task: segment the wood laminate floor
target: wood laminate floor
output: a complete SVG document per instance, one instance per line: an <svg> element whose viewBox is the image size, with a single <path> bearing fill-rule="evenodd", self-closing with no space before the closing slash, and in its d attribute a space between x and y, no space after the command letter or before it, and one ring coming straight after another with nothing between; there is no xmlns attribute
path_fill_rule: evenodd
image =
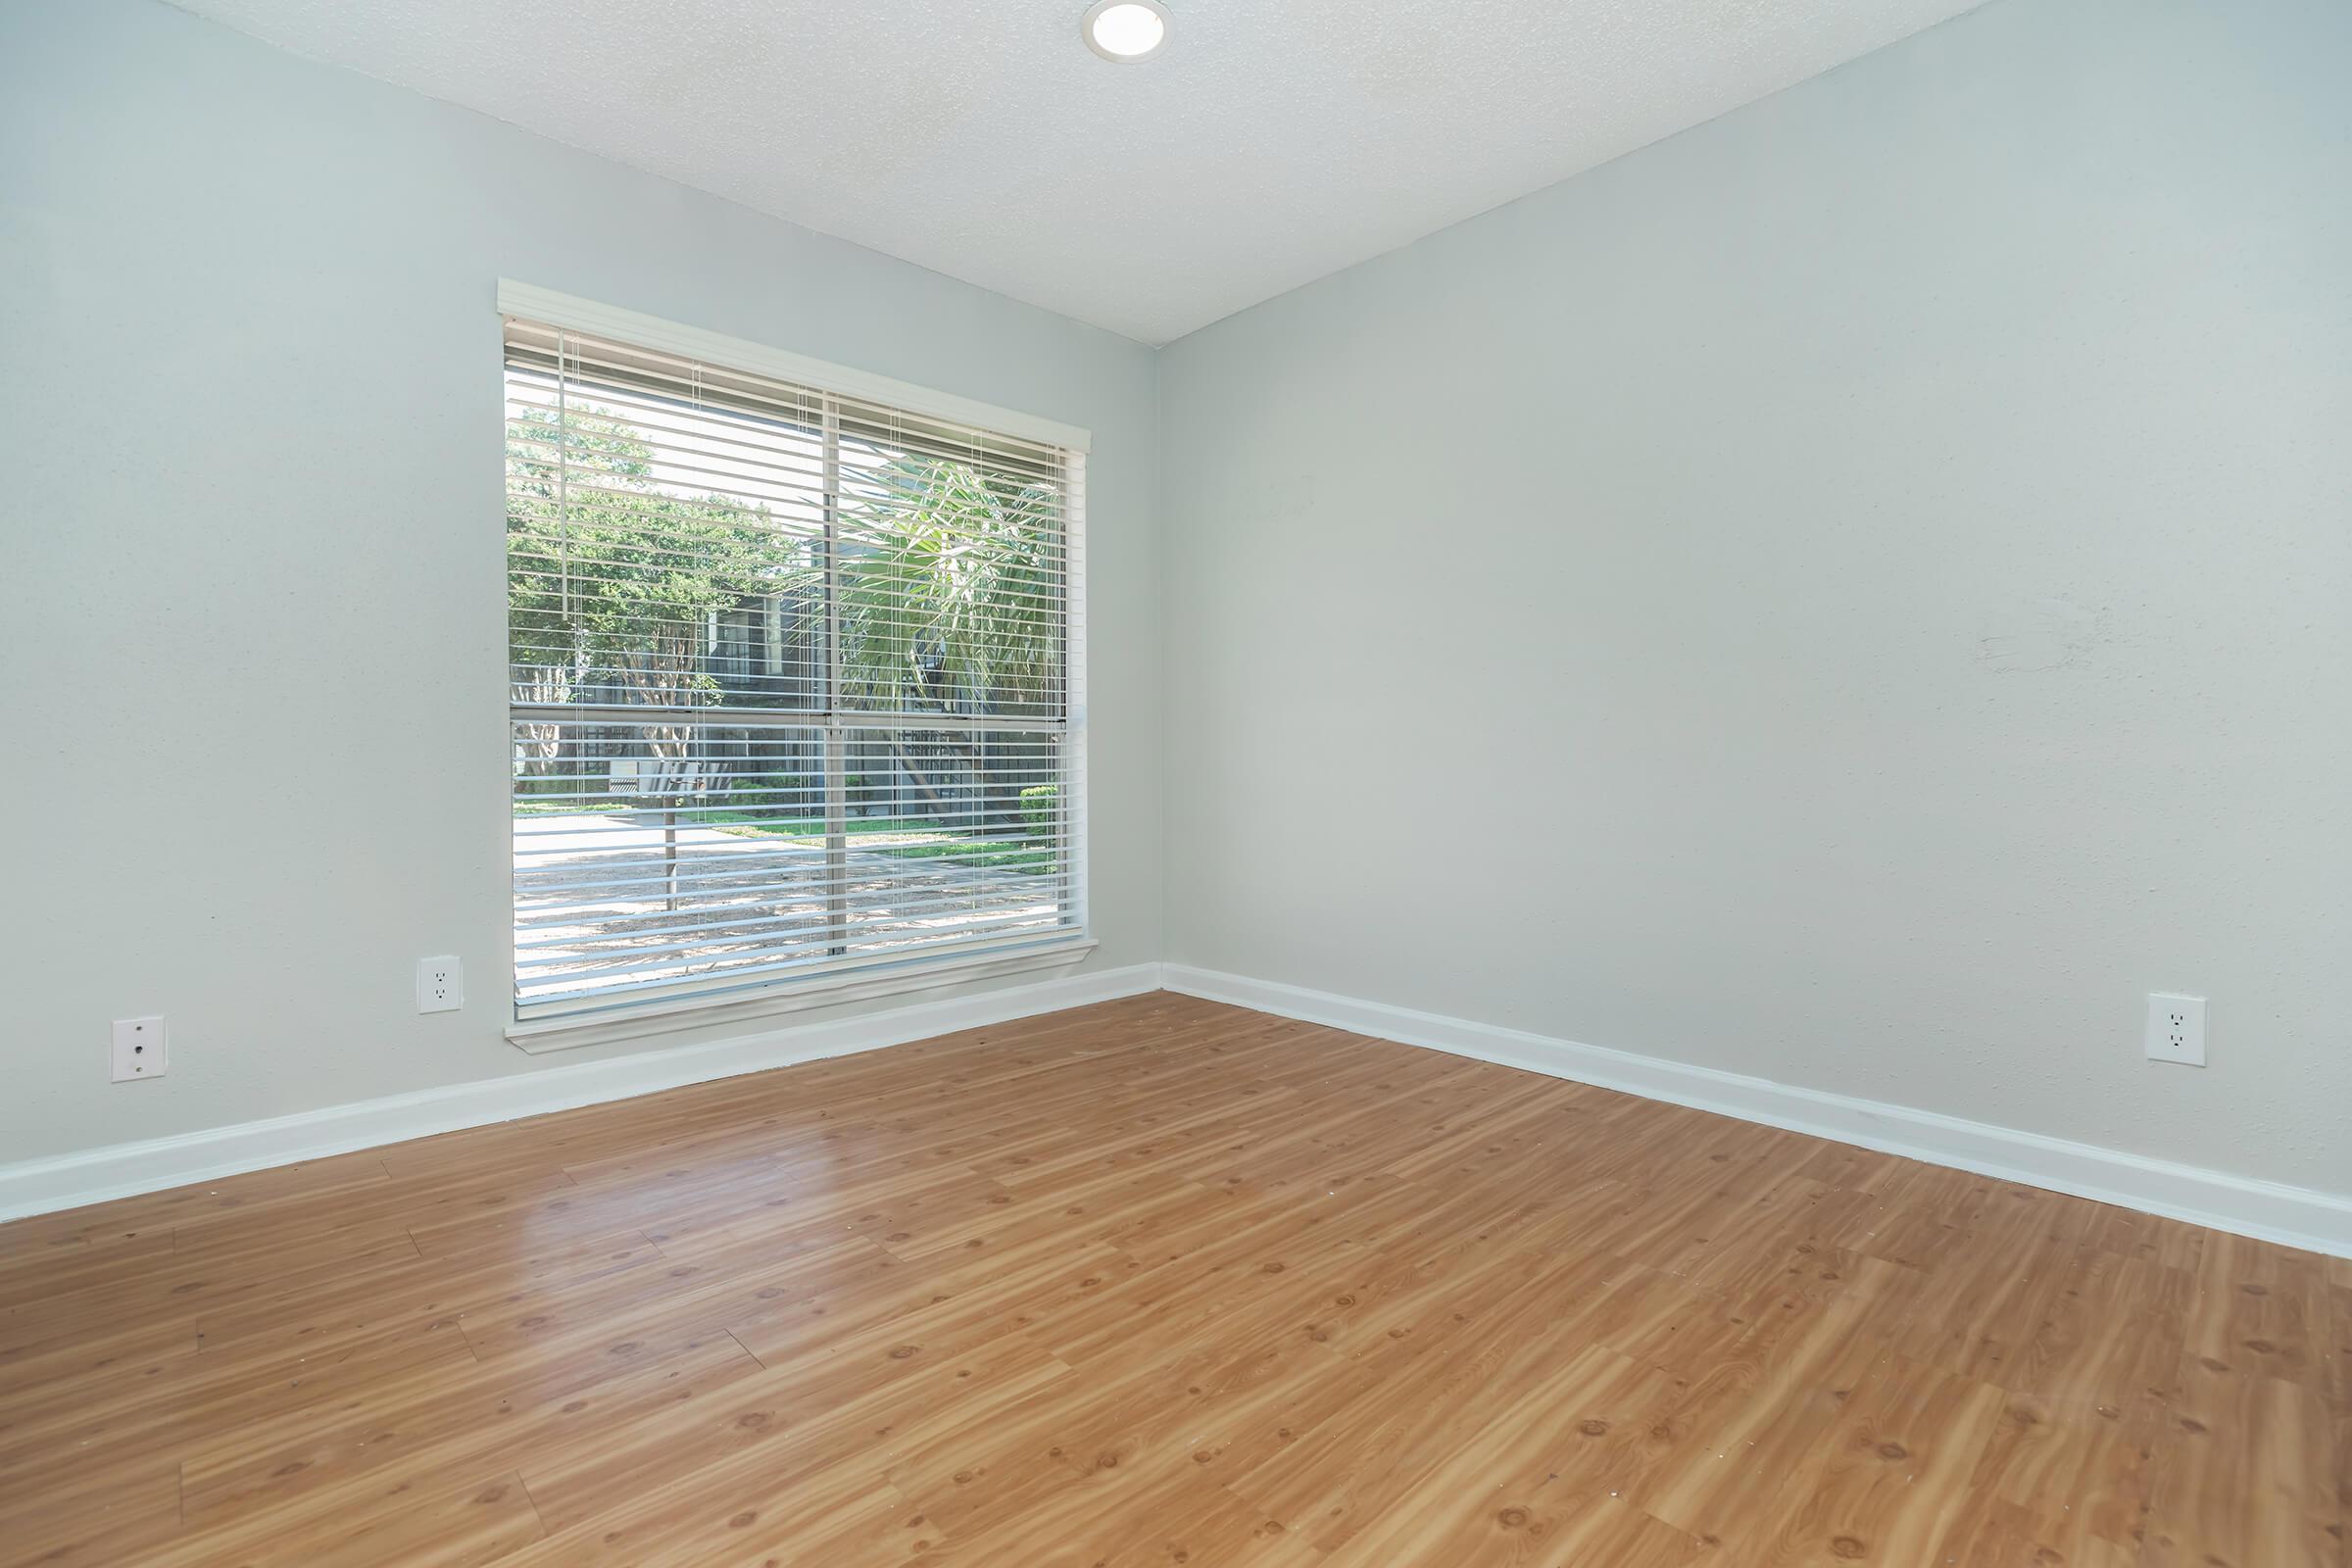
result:
<svg viewBox="0 0 2352 1568"><path fill-rule="evenodd" d="M1161 994L879 1052L354 1154L0 1226L0 1561L154 1565L1514 1565L1523 1568L1820 1564L2342 1568L2352 1429L2352 1264L1468 1060Z"/></svg>

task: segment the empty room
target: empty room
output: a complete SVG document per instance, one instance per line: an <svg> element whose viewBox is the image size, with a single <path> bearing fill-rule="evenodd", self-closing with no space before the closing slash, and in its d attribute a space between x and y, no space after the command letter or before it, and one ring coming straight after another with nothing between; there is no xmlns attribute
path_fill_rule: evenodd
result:
<svg viewBox="0 0 2352 1568"><path fill-rule="evenodd" d="M2337 0L0 0L0 1568L2352 1568L2352 3Z"/></svg>

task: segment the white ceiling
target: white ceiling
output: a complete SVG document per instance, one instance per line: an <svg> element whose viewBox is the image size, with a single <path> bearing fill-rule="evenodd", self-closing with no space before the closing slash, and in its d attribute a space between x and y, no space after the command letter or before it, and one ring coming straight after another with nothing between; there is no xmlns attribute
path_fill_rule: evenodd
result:
<svg viewBox="0 0 2352 1568"><path fill-rule="evenodd" d="M187 9L286 48L490 114L561 141L1154 344L1751 101L1970 8L1969 0L1166 0L1175 24L1161 55L1142 65L1110 65L1086 49L1076 27L1086 0L178 0Z"/></svg>

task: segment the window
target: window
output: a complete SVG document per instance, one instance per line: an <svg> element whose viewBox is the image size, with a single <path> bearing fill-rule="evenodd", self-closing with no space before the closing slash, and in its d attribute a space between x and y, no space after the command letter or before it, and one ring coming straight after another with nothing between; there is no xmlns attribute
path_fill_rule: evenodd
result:
<svg viewBox="0 0 2352 1568"><path fill-rule="evenodd" d="M714 363L660 345L514 315L508 287L505 352L515 1014L519 1023L871 983L937 983L939 969L1070 943L1083 929L1074 679L1082 455L1066 446L748 369Z"/></svg>

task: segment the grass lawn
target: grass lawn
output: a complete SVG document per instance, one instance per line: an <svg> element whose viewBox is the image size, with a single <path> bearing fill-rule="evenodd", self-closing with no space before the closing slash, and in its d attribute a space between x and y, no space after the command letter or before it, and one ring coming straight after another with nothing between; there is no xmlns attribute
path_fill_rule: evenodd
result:
<svg viewBox="0 0 2352 1568"><path fill-rule="evenodd" d="M1019 843L1001 838L979 840L921 818L850 817L844 825L860 850L906 859L940 858L978 868L1017 870L1034 874L1052 870L1054 858L1052 845ZM682 810L680 822L713 827L733 834L776 837L822 848L825 832L821 818L775 818L716 808Z"/></svg>
<svg viewBox="0 0 2352 1568"><path fill-rule="evenodd" d="M1051 844L1022 843L1000 837L979 840L921 818L850 817L845 829L863 851L909 859L942 858L977 868L1014 870L1038 875L1054 869L1054 858ZM738 836L767 836L821 849L826 831L822 818L781 818L722 808L690 808L678 811L677 824L710 827ZM514 800L514 815L607 813L650 809L626 799L534 798L524 795Z"/></svg>

